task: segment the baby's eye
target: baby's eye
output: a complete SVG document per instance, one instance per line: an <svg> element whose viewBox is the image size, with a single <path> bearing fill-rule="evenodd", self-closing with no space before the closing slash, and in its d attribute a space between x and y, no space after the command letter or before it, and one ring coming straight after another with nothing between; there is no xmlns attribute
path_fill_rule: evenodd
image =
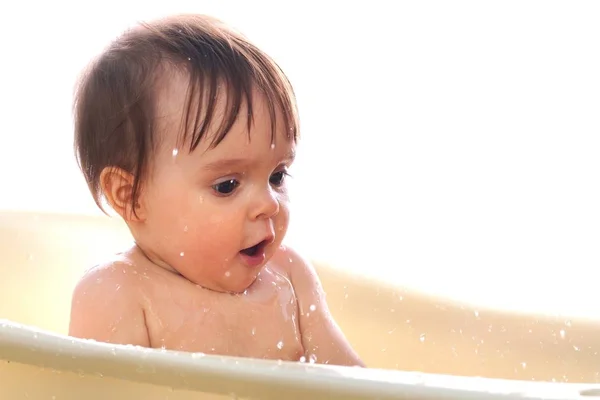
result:
<svg viewBox="0 0 600 400"><path fill-rule="evenodd" d="M216 184L212 186L213 188L218 194L223 195L228 195L232 193L239 184L239 182L238 181L234 179L230 179Z"/></svg>
<svg viewBox="0 0 600 400"><path fill-rule="evenodd" d="M284 182L287 172L285 171L278 171L271 175L270 179L269 180L272 185L277 186L281 186Z"/></svg>

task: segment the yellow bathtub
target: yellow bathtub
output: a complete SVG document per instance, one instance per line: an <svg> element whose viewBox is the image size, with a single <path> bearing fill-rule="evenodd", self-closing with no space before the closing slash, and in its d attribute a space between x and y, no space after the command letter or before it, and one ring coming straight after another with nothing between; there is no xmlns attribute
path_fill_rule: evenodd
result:
<svg viewBox="0 0 600 400"><path fill-rule="evenodd" d="M564 337L565 319L531 314L520 314L466 305L432 295L390 287L381 282L343 273L341 269L315 263L327 293L331 311L350 341L370 368L358 369L211 356L119 346L74 339L66 336L72 288L85 269L131 241L129 234L119 220L101 217L0 211L0 399L194 399L215 398L402 399L549 398L572 399L600 395L595 383L600 382L600 329L595 321L571 319L568 337Z"/></svg>

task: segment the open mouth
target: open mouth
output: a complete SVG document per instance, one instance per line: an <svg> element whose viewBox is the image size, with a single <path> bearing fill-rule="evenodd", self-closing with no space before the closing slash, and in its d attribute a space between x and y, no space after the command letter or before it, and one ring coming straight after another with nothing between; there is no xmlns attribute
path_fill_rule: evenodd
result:
<svg viewBox="0 0 600 400"><path fill-rule="evenodd" d="M251 247L241 250L241 253L251 257L262 253L262 252L266 246L268 240L264 240Z"/></svg>

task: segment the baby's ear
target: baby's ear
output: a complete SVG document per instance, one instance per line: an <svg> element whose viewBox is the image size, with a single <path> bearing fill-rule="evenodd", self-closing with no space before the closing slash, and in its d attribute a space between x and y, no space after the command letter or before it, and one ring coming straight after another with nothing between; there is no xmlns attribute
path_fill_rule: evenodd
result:
<svg viewBox="0 0 600 400"><path fill-rule="evenodd" d="M100 178L100 183L103 195L110 206L115 211L127 222L140 221L144 219L141 208L138 203L132 204L132 196L134 181L134 176L130 173L118 167L105 167L101 173Z"/></svg>

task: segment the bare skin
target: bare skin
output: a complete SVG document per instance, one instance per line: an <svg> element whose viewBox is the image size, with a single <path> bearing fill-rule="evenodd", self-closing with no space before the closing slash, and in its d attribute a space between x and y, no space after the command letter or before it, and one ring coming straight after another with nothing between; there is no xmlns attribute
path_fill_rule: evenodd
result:
<svg viewBox="0 0 600 400"><path fill-rule="evenodd" d="M329 313L318 279L312 267L287 247L281 247L269 264L265 266L254 283L242 294L221 293L199 287L177 274L157 267L148 260L139 249L135 247L119 256L119 260L90 270L76 287L73 303L69 335L110 343L244 357L313 362L338 365L363 366L362 362L349 345Z"/></svg>
<svg viewBox="0 0 600 400"><path fill-rule="evenodd" d="M236 356L359 366L363 365L330 315L319 280L310 263L282 244L288 226L289 204L284 177L293 160L296 144L278 131L275 142L271 142L269 114L261 98L257 96L255 121L249 137L245 119L240 119L217 147L210 148L207 140L191 153L177 149L177 125L182 119L187 81L184 76L173 75L160 93L159 103L162 138L160 149L153 156L151 173L135 206L135 216L129 201L133 180L129 173L114 168L104 170L101 178L104 195L111 206L127 223L136 243L134 247L88 272L77 285L73 295L69 335L110 343ZM256 256L246 257L243 250L262 242Z"/></svg>

